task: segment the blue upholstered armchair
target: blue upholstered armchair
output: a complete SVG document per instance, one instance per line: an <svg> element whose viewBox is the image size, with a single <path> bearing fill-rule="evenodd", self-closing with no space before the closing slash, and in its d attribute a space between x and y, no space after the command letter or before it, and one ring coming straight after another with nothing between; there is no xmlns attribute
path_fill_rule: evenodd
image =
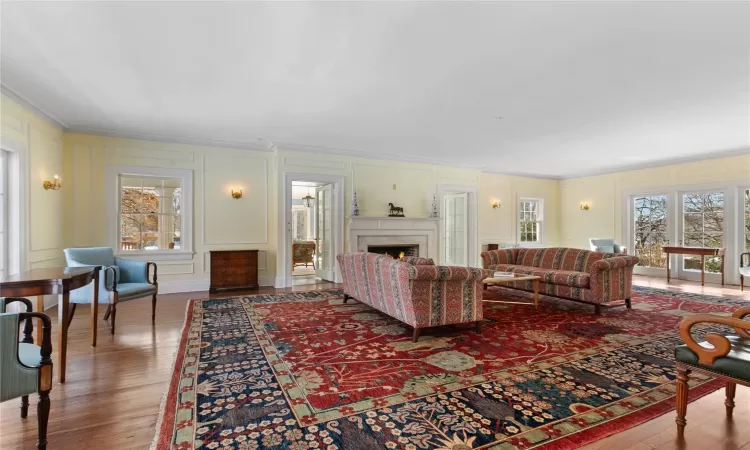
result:
<svg viewBox="0 0 750 450"><path fill-rule="evenodd" d="M590 238L590 250L595 251L609 253L618 253L627 254L627 248L616 243L615 239L611 238Z"/></svg>
<svg viewBox="0 0 750 450"><path fill-rule="evenodd" d="M0 298L0 402L21 397L21 418L27 418L29 403L29 394L39 393L39 402L37 406L38 434L37 448L46 449L47 442L46 437L50 406L49 393L52 387L52 362L51 323L49 317L42 313L32 311L32 303L24 298L9 298ZM33 344L33 318L41 319L43 328L41 347ZM26 306L26 312L18 313L6 313L6 305L17 301ZM22 339L19 343L20 323L24 322Z"/></svg>
<svg viewBox="0 0 750 450"><path fill-rule="evenodd" d="M115 334L115 327L116 309L119 302L152 296L152 323L155 319L156 303L158 291L157 274L157 267L155 263L135 260L131 260L115 257L112 249L104 247L94 247L92 248L70 248L64 250L68 267L97 266L102 266L102 275L99 284L99 304L108 304L104 319L110 321L111 334ZM94 294L94 288L93 283L73 291L70 295L70 302L73 308L70 315L71 321L77 304L91 304ZM151 266L153 266L153 281L149 280ZM95 341L92 332L92 345L95 346ZM94 327L97 320L94 318Z"/></svg>

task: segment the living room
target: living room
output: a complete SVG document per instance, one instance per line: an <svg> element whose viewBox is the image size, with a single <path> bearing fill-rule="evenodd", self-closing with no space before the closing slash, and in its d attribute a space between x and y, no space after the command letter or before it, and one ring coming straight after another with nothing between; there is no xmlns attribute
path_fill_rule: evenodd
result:
<svg viewBox="0 0 750 450"><path fill-rule="evenodd" d="M750 414L750 362L739 350L750 338L744 316L750 296L741 286L750 272L750 4L744 2L154 2L62 2L2 3L0 170L0 298L4 298L0 359L2 448L340 448L741 448L750 442L741 418ZM710 331L711 353L692 348Z"/></svg>

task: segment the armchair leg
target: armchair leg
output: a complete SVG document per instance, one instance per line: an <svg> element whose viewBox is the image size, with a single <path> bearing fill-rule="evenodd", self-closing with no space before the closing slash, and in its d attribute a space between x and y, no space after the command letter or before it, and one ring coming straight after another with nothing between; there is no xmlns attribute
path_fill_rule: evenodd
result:
<svg viewBox="0 0 750 450"><path fill-rule="evenodd" d="M686 419L685 419L688 400L688 392L689 388L688 383L690 370L680 367L677 368L676 393L676 405L677 415L676 422L679 437L683 435L686 424Z"/></svg>
<svg viewBox="0 0 750 450"><path fill-rule="evenodd" d="M107 306L107 311L106 309L105 313L104 317L103 317L105 321L108 320L111 312L111 304Z"/></svg>
<svg viewBox="0 0 750 450"><path fill-rule="evenodd" d="M115 330L116 310L116 303L113 303L111 306L110 318L111 322L111 327L110 325L111 330L111 334L114 335L115 334Z"/></svg>
<svg viewBox="0 0 750 450"><path fill-rule="evenodd" d="M601 305L597 305L599 304L595 305L595 315L597 315L597 316L602 314L602 309Z"/></svg>
<svg viewBox="0 0 750 450"><path fill-rule="evenodd" d="M37 407L38 411L38 439L37 448L41 450L46 450L47 444L47 430L50 407L49 391L43 391L39 393L39 402Z"/></svg>
<svg viewBox="0 0 750 450"><path fill-rule="evenodd" d="M626 308L628 309L632 309L632 307L631 298L627 298L625 301Z"/></svg>
<svg viewBox="0 0 750 450"><path fill-rule="evenodd" d="M344 294L343 301L343 303L347 303L348 299L350 298L350 296L346 294Z"/></svg>
<svg viewBox="0 0 750 450"><path fill-rule="evenodd" d="M741 291L744 291L744 276L742 275L740 275L740 279Z"/></svg>
<svg viewBox="0 0 750 450"><path fill-rule="evenodd" d="M726 398L725 402L726 410L727 417L731 417L732 415L735 404L734 399L736 387L736 382L727 381L726 386Z"/></svg>
<svg viewBox="0 0 750 450"><path fill-rule="evenodd" d="M475 325L476 327L476 333L481 335L482 334L481 325L481 321L476 321Z"/></svg>
<svg viewBox="0 0 750 450"><path fill-rule="evenodd" d="M155 294L153 294L152 299L152 323L155 323L155 315L156 309L157 295Z"/></svg>
<svg viewBox="0 0 750 450"><path fill-rule="evenodd" d="M418 340L420 336L421 332L421 328L414 327L412 339L412 342L416 343Z"/></svg>
<svg viewBox="0 0 750 450"><path fill-rule="evenodd" d="M28 414L29 402L29 395L25 395L21 397L21 418L26 418Z"/></svg>

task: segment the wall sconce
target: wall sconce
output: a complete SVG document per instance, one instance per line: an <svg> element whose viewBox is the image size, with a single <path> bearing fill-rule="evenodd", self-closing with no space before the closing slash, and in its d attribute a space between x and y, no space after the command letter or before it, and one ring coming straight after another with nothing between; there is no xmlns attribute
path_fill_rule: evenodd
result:
<svg viewBox="0 0 750 450"><path fill-rule="evenodd" d="M53 181L51 181L47 180L43 182L43 186L45 190L59 190L62 186L61 181L58 175L54 175Z"/></svg>
<svg viewBox="0 0 750 450"><path fill-rule="evenodd" d="M580 209L584 211L588 211L590 208L589 204L586 202L581 202L580 207Z"/></svg>
<svg viewBox="0 0 750 450"><path fill-rule="evenodd" d="M492 204L492 208L494 209L498 209L502 206L501 205L499 201L494 201Z"/></svg>
<svg viewBox="0 0 750 450"><path fill-rule="evenodd" d="M239 199L241 198L243 194L242 189L238 190L240 191L234 191L232 188L231 193L232 197L235 199Z"/></svg>

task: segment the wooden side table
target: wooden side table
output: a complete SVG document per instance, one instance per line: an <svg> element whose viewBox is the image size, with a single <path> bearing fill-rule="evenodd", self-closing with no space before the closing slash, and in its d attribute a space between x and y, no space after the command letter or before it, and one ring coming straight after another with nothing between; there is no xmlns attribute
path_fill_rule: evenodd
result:
<svg viewBox="0 0 750 450"><path fill-rule="evenodd" d="M540 277L531 275L514 274L512 277L490 278L484 279L483 281L485 289L491 285L501 285L518 281L524 281L533 280L534 292L534 298L533 305L538 309L538 301L539 283ZM530 305L533 303L525 302L504 301L498 300L483 300L483 302L497 303L516 304Z"/></svg>
<svg viewBox="0 0 750 450"><path fill-rule="evenodd" d="M695 255L701 256L701 285L704 286L705 272L705 256L719 256L721 259L721 284L724 285L724 272L725 248L713 248L693 247L671 246L663 246L662 251L667 255L667 282L669 282L671 277L670 262L670 254Z"/></svg>
<svg viewBox="0 0 750 450"><path fill-rule="evenodd" d="M69 292L87 285L93 281L95 285L91 311L92 321L98 312L98 304L99 266L86 267L56 268L35 269L10 276L0 277L0 297L24 297L37 296L37 312L44 312L43 295L59 295L58 310L58 346L57 350L59 361L57 365L59 382L64 384L66 371L68 326L69 318ZM37 342L41 342L41 333L42 327L37 327ZM92 333L96 333L96 328L92 327Z"/></svg>

